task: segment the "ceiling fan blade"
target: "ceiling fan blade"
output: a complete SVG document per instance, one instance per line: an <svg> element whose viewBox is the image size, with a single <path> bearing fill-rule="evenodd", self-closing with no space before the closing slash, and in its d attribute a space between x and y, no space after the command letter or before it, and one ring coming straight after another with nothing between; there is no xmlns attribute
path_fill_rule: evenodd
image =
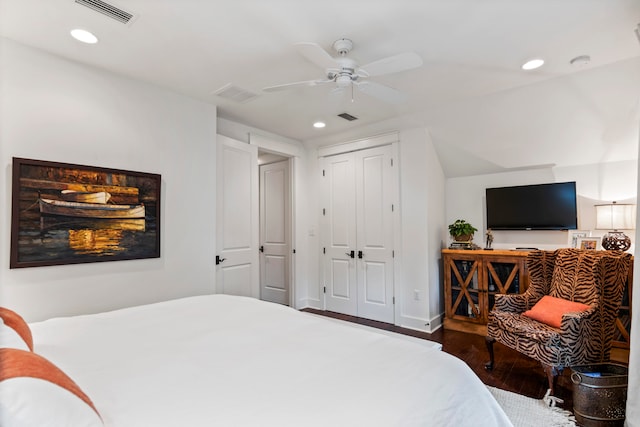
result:
<svg viewBox="0 0 640 427"><path fill-rule="evenodd" d="M423 65L422 58L415 53L411 52L406 52L400 54L378 60L365 65L359 68L358 74L364 77L381 75L394 73L419 67Z"/></svg>
<svg viewBox="0 0 640 427"><path fill-rule="evenodd" d="M367 81L363 81L361 82L352 82L359 90L366 94L387 102L395 104L399 104L405 102L407 98L405 94L395 89L378 83Z"/></svg>
<svg viewBox="0 0 640 427"><path fill-rule="evenodd" d="M322 47L315 43L307 42L302 42L294 44L298 50L298 51L310 61L324 69L337 68L339 69L340 67L337 61L326 51Z"/></svg>
<svg viewBox="0 0 640 427"><path fill-rule="evenodd" d="M327 80L313 80L296 82L274 86L266 87L262 89L265 92L274 92L279 91L286 90L298 87L308 87L333 82L333 80Z"/></svg>

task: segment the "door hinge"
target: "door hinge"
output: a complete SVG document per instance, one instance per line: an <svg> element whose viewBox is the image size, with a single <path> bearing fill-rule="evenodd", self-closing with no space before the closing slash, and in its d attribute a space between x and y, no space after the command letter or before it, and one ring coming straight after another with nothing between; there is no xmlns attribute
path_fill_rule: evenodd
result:
<svg viewBox="0 0 640 427"><path fill-rule="evenodd" d="M392 204L391 207L392 212L394 212L394 204Z"/></svg>
<svg viewBox="0 0 640 427"><path fill-rule="evenodd" d="M296 254L296 249L293 249L292 252L294 254Z"/></svg>
<svg viewBox="0 0 640 427"><path fill-rule="evenodd" d="M323 168L322 173L323 178L325 175L325 171Z"/></svg>
<svg viewBox="0 0 640 427"><path fill-rule="evenodd" d="M394 161L393 163L393 158L390 159L391 167L393 167Z"/></svg>
<svg viewBox="0 0 640 427"><path fill-rule="evenodd" d="M323 287L323 293L327 294L326 293L326 287L327 286Z"/></svg>
<svg viewBox="0 0 640 427"><path fill-rule="evenodd" d="M323 208L322 211L323 216L327 215L326 214L326 210L327 209Z"/></svg>
<svg viewBox="0 0 640 427"><path fill-rule="evenodd" d="M392 250L392 258L395 258L395 252L396 251Z"/></svg>
<svg viewBox="0 0 640 427"><path fill-rule="evenodd" d="M323 247L323 254L326 254L326 247Z"/></svg>
<svg viewBox="0 0 640 427"><path fill-rule="evenodd" d="M392 297L392 304L396 305L395 304L395 297L396 296Z"/></svg>

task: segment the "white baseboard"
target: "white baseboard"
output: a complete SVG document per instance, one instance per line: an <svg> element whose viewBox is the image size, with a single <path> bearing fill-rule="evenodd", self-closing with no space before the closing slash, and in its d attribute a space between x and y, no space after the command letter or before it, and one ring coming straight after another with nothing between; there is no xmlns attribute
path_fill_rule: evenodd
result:
<svg viewBox="0 0 640 427"><path fill-rule="evenodd" d="M396 325L406 328L428 333L432 333L441 328L442 326L442 316L440 315L436 316L429 320L423 318L419 318L411 316L402 315Z"/></svg>
<svg viewBox="0 0 640 427"><path fill-rule="evenodd" d="M295 309L300 310L307 308L311 308L321 310L323 310L322 303L320 300L306 298L304 299L300 299L297 303Z"/></svg>

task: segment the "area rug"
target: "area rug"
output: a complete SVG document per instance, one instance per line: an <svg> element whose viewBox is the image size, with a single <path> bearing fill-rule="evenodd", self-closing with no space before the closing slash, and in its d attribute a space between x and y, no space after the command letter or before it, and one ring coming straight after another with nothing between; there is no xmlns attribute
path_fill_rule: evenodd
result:
<svg viewBox="0 0 640 427"><path fill-rule="evenodd" d="M555 406L549 406L545 401L549 402L548 396L544 399L535 399L493 387L487 386L489 390L498 402L511 421L514 427L539 427L543 426L548 427L572 427L577 426L575 419L572 413Z"/></svg>

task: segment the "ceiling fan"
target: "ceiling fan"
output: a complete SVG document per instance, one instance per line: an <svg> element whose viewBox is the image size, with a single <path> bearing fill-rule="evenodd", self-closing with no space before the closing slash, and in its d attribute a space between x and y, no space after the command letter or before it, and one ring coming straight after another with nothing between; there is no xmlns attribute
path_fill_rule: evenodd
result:
<svg viewBox="0 0 640 427"><path fill-rule="evenodd" d="M333 57L316 43L304 42L295 44L300 53L310 61L325 69L326 78L297 82L267 87L262 90L266 92L272 92L307 86L313 86L332 83L336 86L332 92L342 92L349 88L353 91L354 88L386 102L398 104L404 102L406 98L405 94L391 87L368 80L368 78L381 75L394 73L419 67L424 63L416 53L410 52L402 53L375 61L360 67L356 61L346 56L353 49L353 42L345 37L334 42L333 47L339 56Z"/></svg>

